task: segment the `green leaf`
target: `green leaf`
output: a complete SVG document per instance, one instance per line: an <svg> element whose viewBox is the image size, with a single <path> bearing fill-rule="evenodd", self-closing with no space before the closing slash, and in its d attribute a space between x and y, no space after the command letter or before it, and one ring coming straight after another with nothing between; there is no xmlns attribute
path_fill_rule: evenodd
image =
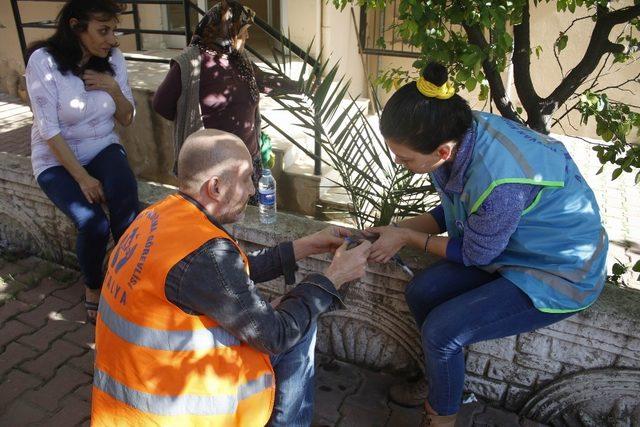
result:
<svg viewBox="0 0 640 427"><path fill-rule="evenodd" d="M462 68L457 74L456 76L456 80L462 83L466 82L471 76L471 71L467 68Z"/></svg>
<svg viewBox="0 0 640 427"><path fill-rule="evenodd" d="M466 80L465 86L468 92L471 92L475 90L477 84L477 80L474 78L472 77Z"/></svg>
<svg viewBox="0 0 640 427"><path fill-rule="evenodd" d="M480 93L479 96L479 100L483 101L488 99L489 93L489 86L487 85L481 85Z"/></svg>
<svg viewBox="0 0 640 427"><path fill-rule="evenodd" d="M618 178L621 174L623 171L623 169L621 168L616 168L612 174L612 180L614 180Z"/></svg>
<svg viewBox="0 0 640 427"><path fill-rule="evenodd" d="M535 53L537 58L539 59L541 54L543 51L543 47L539 45L535 47Z"/></svg>
<svg viewBox="0 0 640 427"><path fill-rule="evenodd" d="M634 265L632 269L632 271L636 272L640 272L640 260L638 261L634 264Z"/></svg>
<svg viewBox="0 0 640 427"><path fill-rule="evenodd" d="M568 41L568 37L566 34L562 33L561 33L560 37L556 40L556 44L558 51L559 52L566 48Z"/></svg>
<svg viewBox="0 0 640 427"><path fill-rule="evenodd" d="M620 276L624 274L626 272L627 268L623 265L619 263L615 263L612 267L612 273L615 275Z"/></svg>

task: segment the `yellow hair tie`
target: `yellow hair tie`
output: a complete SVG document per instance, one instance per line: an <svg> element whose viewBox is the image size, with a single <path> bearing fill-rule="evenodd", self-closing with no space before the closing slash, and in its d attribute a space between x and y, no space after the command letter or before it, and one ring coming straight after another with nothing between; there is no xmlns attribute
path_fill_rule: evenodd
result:
<svg viewBox="0 0 640 427"><path fill-rule="evenodd" d="M450 98L456 93L454 87L448 81L439 87L420 76L417 82L417 87L420 93L427 97L441 99L445 100Z"/></svg>

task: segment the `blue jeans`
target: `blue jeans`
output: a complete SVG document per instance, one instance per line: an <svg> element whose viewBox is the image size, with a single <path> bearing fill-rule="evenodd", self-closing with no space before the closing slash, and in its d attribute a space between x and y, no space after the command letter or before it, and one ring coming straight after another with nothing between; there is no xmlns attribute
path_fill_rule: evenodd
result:
<svg viewBox="0 0 640 427"><path fill-rule="evenodd" d="M314 359L317 325L313 324L309 331L299 342L286 352L271 356L271 362L274 369L276 382L276 392L274 408L267 426L305 427L310 425L313 417L313 408L315 388L315 372Z"/></svg>
<svg viewBox="0 0 640 427"><path fill-rule="evenodd" d="M112 144L100 152L85 168L91 176L99 180L102 185L110 218L107 217L100 204L92 204L87 201L77 182L63 166L51 167L42 172L37 179L39 185L50 200L68 217L72 220L78 231L76 243L76 250L78 261L86 286L92 289L97 289L102 285L103 277L102 267L110 232L116 242L128 227L139 212L137 183L127 161L124 148L117 144Z"/></svg>
<svg viewBox="0 0 640 427"><path fill-rule="evenodd" d="M528 296L513 283L497 274L491 274L474 267L469 267L443 260L417 275L406 289L405 296L409 307L421 331L425 362L425 369L429 388L428 403L440 415L450 415L458 412L461 402L464 384L465 362L462 350L464 346L481 341L505 337L531 331L565 319L575 313L561 314L544 313L535 308Z"/></svg>

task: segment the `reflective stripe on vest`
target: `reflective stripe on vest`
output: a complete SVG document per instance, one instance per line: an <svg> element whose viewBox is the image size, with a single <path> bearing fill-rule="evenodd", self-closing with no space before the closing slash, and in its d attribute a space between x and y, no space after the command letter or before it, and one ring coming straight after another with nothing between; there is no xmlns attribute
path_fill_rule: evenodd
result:
<svg viewBox="0 0 640 427"><path fill-rule="evenodd" d="M582 290L575 285L583 281L588 275L593 267L593 263L602 257L602 253L606 246L606 232L602 228L600 236L599 242L591 258L584 263L579 269L564 271L557 271L555 275L551 270L545 271L539 269L513 266L505 267L492 268L493 271L500 271L502 268L514 271L525 273L540 280L550 287L575 301L582 303L592 294L592 289ZM602 282L598 287L604 284L604 276Z"/></svg>
<svg viewBox="0 0 640 427"><path fill-rule="evenodd" d="M127 404L136 409L150 414L169 416L190 415L211 416L223 414L232 414L236 411L239 402L254 395L274 386L274 379L272 374L266 374L254 380L238 386L236 395L208 396L182 394L172 396L151 394L136 390L116 380L100 369L96 369L94 375L94 386L117 400Z"/></svg>
<svg viewBox="0 0 640 427"><path fill-rule="evenodd" d="M490 125L489 121L480 115L474 115L474 118L483 125L484 130L496 140L503 145L516 161L523 171L528 177L534 177L534 170L519 148L505 135L497 129Z"/></svg>
<svg viewBox="0 0 640 427"><path fill-rule="evenodd" d="M554 274L540 270L521 267L509 267L509 270L525 273L541 281L558 292L561 293L579 303L584 303L585 300L592 295L593 290L591 289L582 291L578 289L574 283ZM601 283L604 284L604 278Z"/></svg>
<svg viewBox="0 0 640 427"><path fill-rule="evenodd" d="M101 298L99 308L102 322L114 333L125 341L136 345L159 350L174 351L186 351L209 350L222 347L239 346L240 341L221 327L216 327L205 329L179 331L161 330L137 325L128 321L113 311L106 299Z"/></svg>

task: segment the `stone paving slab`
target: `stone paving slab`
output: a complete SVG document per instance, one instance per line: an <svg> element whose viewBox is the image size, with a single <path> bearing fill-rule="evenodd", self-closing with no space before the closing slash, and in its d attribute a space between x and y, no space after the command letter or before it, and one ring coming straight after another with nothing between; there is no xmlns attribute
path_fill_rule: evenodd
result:
<svg viewBox="0 0 640 427"><path fill-rule="evenodd" d="M73 426L88 425L89 420L94 351L94 326L85 323L82 302L83 287L77 272L31 256L19 256L0 253L0 283L16 282L16 286L0 287L0 426ZM404 408L388 401L387 390L398 378L383 372L374 372L318 354L314 426L367 427L419 426L421 418L420 408ZM457 426L519 426L535 427L542 425L518 418L515 414L478 403L463 406Z"/></svg>

